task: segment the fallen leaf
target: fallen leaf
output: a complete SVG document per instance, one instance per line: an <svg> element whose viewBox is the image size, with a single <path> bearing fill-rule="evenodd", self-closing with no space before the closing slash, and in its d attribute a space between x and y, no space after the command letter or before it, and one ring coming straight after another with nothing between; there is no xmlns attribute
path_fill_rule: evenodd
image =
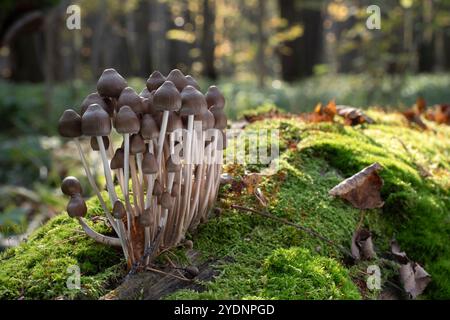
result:
<svg viewBox="0 0 450 320"><path fill-rule="evenodd" d="M421 294L422 294L425 289L431 281L431 276L418 264L414 262L409 262L406 264L401 265L399 272L401 281L405 291L414 299Z"/></svg>
<svg viewBox="0 0 450 320"><path fill-rule="evenodd" d="M381 198L380 191L383 184L383 179L377 174L382 168L379 163L374 163L361 171L340 183L329 191L329 194L333 196L338 196L350 202L355 207L361 209L369 209L382 207L384 203Z"/></svg>
<svg viewBox="0 0 450 320"><path fill-rule="evenodd" d="M340 116L344 118L344 121L346 125L354 126L360 124L364 123L373 124L374 120L365 114L364 114L362 110L357 108L352 107L348 106L340 105L336 107L337 113Z"/></svg>
<svg viewBox="0 0 450 320"><path fill-rule="evenodd" d="M445 124L450 125L450 105L446 104L440 104L442 105L437 105L432 108L432 109L428 110L425 116L427 120L434 121L439 124Z"/></svg>
<svg viewBox="0 0 450 320"><path fill-rule="evenodd" d="M331 100L325 107L320 103L318 103L314 109L314 112L308 115L306 119L307 121L312 122L332 122L334 121L334 117L337 113L336 105L334 100Z"/></svg>
<svg viewBox="0 0 450 320"><path fill-rule="evenodd" d="M247 173L243 178L243 182L246 187L248 192L250 193L254 193L255 188L257 187L261 180L261 175L257 173Z"/></svg>
<svg viewBox="0 0 450 320"><path fill-rule="evenodd" d="M416 112L416 110L411 109L409 110L408 110L401 112L403 116L407 119L410 124L415 124L424 130L427 130L428 128L424 122L422 120L420 114Z"/></svg>
<svg viewBox="0 0 450 320"><path fill-rule="evenodd" d="M370 260L376 257L376 253L375 253L372 240L372 236L370 231L366 229L359 229L354 232L352 239L351 248L351 253L355 260Z"/></svg>
<svg viewBox="0 0 450 320"><path fill-rule="evenodd" d="M425 99L422 97L418 97L414 106L415 109L418 114L423 114L425 112L427 105Z"/></svg>

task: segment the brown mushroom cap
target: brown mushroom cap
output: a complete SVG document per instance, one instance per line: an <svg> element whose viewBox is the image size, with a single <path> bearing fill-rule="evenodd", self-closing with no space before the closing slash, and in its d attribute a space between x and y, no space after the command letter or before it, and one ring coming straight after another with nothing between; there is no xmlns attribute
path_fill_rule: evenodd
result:
<svg viewBox="0 0 450 320"><path fill-rule="evenodd" d="M86 204L84 200L80 194L76 194L72 196L68 204L66 209L70 217L83 217L85 216L87 212L87 208Z"/></svg>
<svg viewBox="0 0 450 320"><path fill-rule="evenodd" d="M181 93L182 105L180 111L180 116L198 115L202 113L207 109L207 105L206 100L202 93L196 89L192 86L188 85L183 90Z"/></svg>
<svg viewBox="0 0 450 320"><path fill-rule="evenodd" d="M82 189L81 185L79 181L76 177L70 176L68 176L63 180L61 186L62 193L68 196L72 196L76 194L80 194L82 193Z"/></svg>
<svg viewBox="0 0 450 320"><path fill-rule="evenodd" d="M146 87L144 88L143 88L141 92L139 94L140 97L143 98L149 98L151 96L151 92L149 91L147 87Z"/></svg>
<svg viewBox="0 0 450 320"><path fill-rule="evenodd" d="M116 116L114 124L117 132L123 134L130 133L128 134L138 133L140 129L140 122L137 116L129 106L122 106Z"/></svg>
<svg viewBox="0 0 450 320"><path fill-rule="evenodd" d="M80 114L83 115L87 109L91 104L99 104L109 115L110 113L110 109L105 100L96 92L92 93L87 96L86 97L81 104L80 109Z"/></svg>
<svg viewBox="0 0 450 320"><path fill-rule="evenodd" d="M176 87L179 92L181 92L188 84L188 80L186 79L184 74L178 69L173 69L168 75L166 79L168 81L172 81Z"/></svg>
<svg viewBox="0 0 450 320"><path fill-rule="evenodd" d="M111 122L108 114L100 105L96 104L91 104L83 115L82 118L82 131L84 135L89 136L108 136L111 131Z"/></svg>
<svg viewBox="0 0 450 320"><path fill-rule="evenodd" d="M139 222L140 226L144 227L148 227L151 226L151 212L150 208L146 208L143 213L139 216Z"/></svg>
<svg viewBox="0 0 450 320"><path fill-rule="evenodd" d="M135 134L131 136L130 141L130 154L135 155L139 153L144 153L146 149L145 141L144 140L140 134Z"/></svg>
<svg viewBox="0 0 450 320"><path fill-rule="evenodd" d="M169 114L166 132L169 133L171 133L177 130L178 129L182 129L183 127L183 123L181 117L175 112L170 112Z"/></svg>
<svg viewBox="0 0 450 320"><path fill-rule="evenodd" d="M209 109L212 113L213 114L215 119L215 123L214 128L221 130L226 129L227 125L227 118L222 108L216 107L218 106L214 106Z"/></svg>
<svg viewBox="0 0 450 320"><path fill-rule="evenodd" d="M174 84L170 81L166 81L155 91L153 99L153 105L156 111L178 111L181 106L181 98L180 94Z"/></svg>
<svg viewBox="0 0 450 320"><path fill-rule="evenodd" d="M149 114L145 114L142 119L141 121L141 125L140 132L142 136L145 140L149 140L156 139L159 137L159 129L157 124L153 117Z"/></svg>
<svg viewBox="0 0 450 320"><path fill-rule="evenodd" d="M149 92L151 92L158 89L166 80L166 78L158 71L154 71L149 77L146 83L147 88Z"/></svg>
<svg viewBox="0 0 450 320"><path fill-rule="evenodd" d="M219 108L223 109L225 105L225 99L223 95L219 89L215 86L214 85L209 87L207 92L205 96L207 101L208 107L210 107L214 105Z"/></svg>
<svg viewBox="0 0 450 320"><path fill-rule="evenodd" d="M108 116L113 117L114 115L114 111L118 111L117 100L116 98L107 97L103 97L103 100L108 108L104 110L110 115Z"/></svg>
<svg viewBox="0 0 450 320"><path fill-rule="evenodd" d="M194 117L194 121L201 121L202 123L202 130L206 130L214 128L215 124L215 118L213 114L210 110L206 109L204 109L206 110L202 113Z"/></svg>
<svg viewBox="0 0 450 320"><path fill-rule="evenodd" d="M179 194L179 182L174 182L172 188L171 193L172 197L177 197Z"/></svg>
<svg viewBox="0 0 450 320"><path fill-rule="evenodd" d="M117 98L119 97L123 89L127 88L127 82L116 70L111 68L112 69L105 69L102 74L97 83L97 89L98 93L102 96Z"/></svg>
<svg viewBox="0 0 450 320"><path fill-rule="evenodd" d="M63 113L59 120L58 125L58 131L61 136L69 138L73 138L78 137L82 135L81 124L81 117L72 109L66 109Z"/></svg>
<svg viewBox="0 0 450 320"><path fill-rule="evenodd" d="M142 164L142 170L144 174L156 174L158 171L158 165L156 159L154 155L148 152L146 152L143 157Z"/></svg>
<svg viewBox="0 0 450 320"><path fill-rule="evenodd" d="M155 196L161 196L163 192L163 188L162 188L161 184L157 178L154 183L153 194Z"/></svg>
<svg viewBox="0 0 450 320"><path fill-rule="evenodd" d="M113 207L112 212L113 217L117 219L123 219L126 215L126 210L124 205L123 204L120 200L116 200L114 203Z"/></svg>
<svg viewBox="0 0 450 320"><path fill-rule="evenodd" d="M90 142L91 148L95 151L99 151L100 149L96 137L91 137ZM102 138L104 145L105 149L108 149L109 147L109 138L107 136L103 136Z"/></svg>
<svg viewBox="0 0 450 320"><path fill-rule="evenodd" d="M136 93L134 89L130 87L126 87L121 93L117 103L119 108L123 106L128 106L136 113L142 113L145 111L145 107L142 102L142 98Z"/></svg>
<svg viewBox="0 0 450 320"><path fill-rule="evenodd" d="M198 90L200 90L200 87L197 81L190 75L186 75L185 78L187 82L187 85L191 85L192 86Z"/></svg>
<svg viewBox="0 0 450 320"><path fill-rule="evenodd" d="M115 153L113 157L110 162L110 167L112 170L124 168L124 152L123 148L118 148Z"/></svg>
<svg viewBox="0 0 450 320"><path fill-rule="evenodd" d="M174 156L170 156L166 163L166 166L167 172L179 172L181 169L181 163L175 163L172 158Z"/></svg>
<svg viewBox="0 0 450 320"><path fill-rule="evenodd" d="M169 192L163 192L161 196L160 202L162 207L162 208L167 209L172 209L172 208L174 204L174 199Z"/></svg>

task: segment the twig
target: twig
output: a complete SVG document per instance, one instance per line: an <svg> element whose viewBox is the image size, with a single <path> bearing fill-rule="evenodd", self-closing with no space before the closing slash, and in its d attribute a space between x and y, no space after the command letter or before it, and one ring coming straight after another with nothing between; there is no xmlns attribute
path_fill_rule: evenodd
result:
<svg viewBox="0 0 450 320"><path fill-rule="evenodd" d="M232 205L231 207L238 210L250 212L261 216L266 217L278 222L288 225L292 226L297 229L305 232L310 235L319 239L339 249L343 253L348 256L352 257L351 253L347 249L342 246L323 236L317 232L311 229L297 224L289 221L285 219L277 217L267 212L262 212L249 208L237 205Z"/></svg>
<svg viewBox="0 0 450 320"><path fill-rule="evenodd" d="M149 267L146 267L146 270L155 272L159 273L176 278L180 280L185 281L191 282L191 280L186 278L182 278L173 274L168 273L160 270Z"/></svg>

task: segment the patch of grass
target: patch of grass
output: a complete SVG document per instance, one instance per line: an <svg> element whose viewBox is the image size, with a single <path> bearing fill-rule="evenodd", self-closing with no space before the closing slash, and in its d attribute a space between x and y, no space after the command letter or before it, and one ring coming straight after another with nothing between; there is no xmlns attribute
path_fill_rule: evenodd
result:
<svg viewBox="0 0 450 320"><path fill-rule="evenodd" d="M63 213L52 219L32 235L26 242L15 248L9 249L0 255L0 299L16 299L20 297L27 299L53 299L57 297L62 297L70 299L88 298L95 299L105 294L108 287L115 280L123 276L125 267L121 252L95 242L86 236L77 222ZM75 274L68 271L69 267L74 265L80 267L81 279L81 289L68 289L66 284L69 277ZM92 200L88 201L89 212L88 217L98 214L100 209L98 201ZM94 230L107 234L111 232L101 221L96 223L89 223Z"/></svg>

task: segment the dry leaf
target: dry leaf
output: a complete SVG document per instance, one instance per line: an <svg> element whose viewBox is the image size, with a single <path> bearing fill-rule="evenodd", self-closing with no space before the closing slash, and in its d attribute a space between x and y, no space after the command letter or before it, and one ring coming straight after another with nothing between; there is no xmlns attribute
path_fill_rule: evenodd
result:
<svg viewBox="0 0 450 320"><path fill-rule="evenodd" d="M372 236L370 231L366 229L359 229L354 232L352 239L351 250L352 256L357 260L370 260L376 257L376 253L375 253L372 240Z"/></svg>
<svg viewBox="0 0 450 320"><path fill-rule="evenodd" d="M254 193L255 187L256 189L261 180L261 175L257 173L248 173L250 174L246 174L243 178L243 182L246 187L247 187L247 191L250 193Z"/></svg>
<svg viewBox="0 0 450 320"><path fill-rule="evenodd" d="M348 106L340 105L336 107L336 108L338 115L344 118L345 125L349 125L353 126L364 123L373 124L374 120L363 113L361 109L356 108Z"/></svg>
<svg viewBox="0 0 450 320"><path fill-rule="evenodd" d="M431 120L429 121L434 121L439 124L445 124L450 125L450 105L444 104L440 104L442 105L437 105L432 108L434 109L428 110L428 111L425 115L426 119Z"/></svg>
<svg viewBox="0 0 450 320"><path fill-rule="evenodd" d="M382 207L384 203L381 198L380 191L383 184L383 179L377 174L382 168L380 164L374 163L351 177L343 181L329 191L329 194L333 196L338 196L348 201L357 208L362 209L369 209Z"/></svg>
<svg viewBox="0 0 450 320"><path fill-rule="evenodd" d="M416 110L411 109L409 110L403 111L402 114L408 121L411 124L415 124L424 130L427 130L428 128L424 122L422 120L420 114L417 113Z"/></svg>
<svg viewBox="0 0 450 320"><path fill-rule="evenodd" d="M425 289L431 281L431 276L418 264L413 262L409 262L406 264L401 265L399 273L400 273L400 279L405 291L414 299L421 294L422 294Z"/></svg>
<svg viewBox="0 0 450 320"><path fill-rule="evenodd" d="M311 122L332 122L334 121L334 117L337 113L336 105L334 100L331 100L325 107L320 103L317 104L315 108L313 113L312 113L307 116L307 120Z"/></svg>
<svg viewBox="0 0 450 320"><path fill-rule="evenodd" d="M422 97L418 97L414 106L415 109L418 114L423 114L425 112L427 105L425 99Z"/></svg>

